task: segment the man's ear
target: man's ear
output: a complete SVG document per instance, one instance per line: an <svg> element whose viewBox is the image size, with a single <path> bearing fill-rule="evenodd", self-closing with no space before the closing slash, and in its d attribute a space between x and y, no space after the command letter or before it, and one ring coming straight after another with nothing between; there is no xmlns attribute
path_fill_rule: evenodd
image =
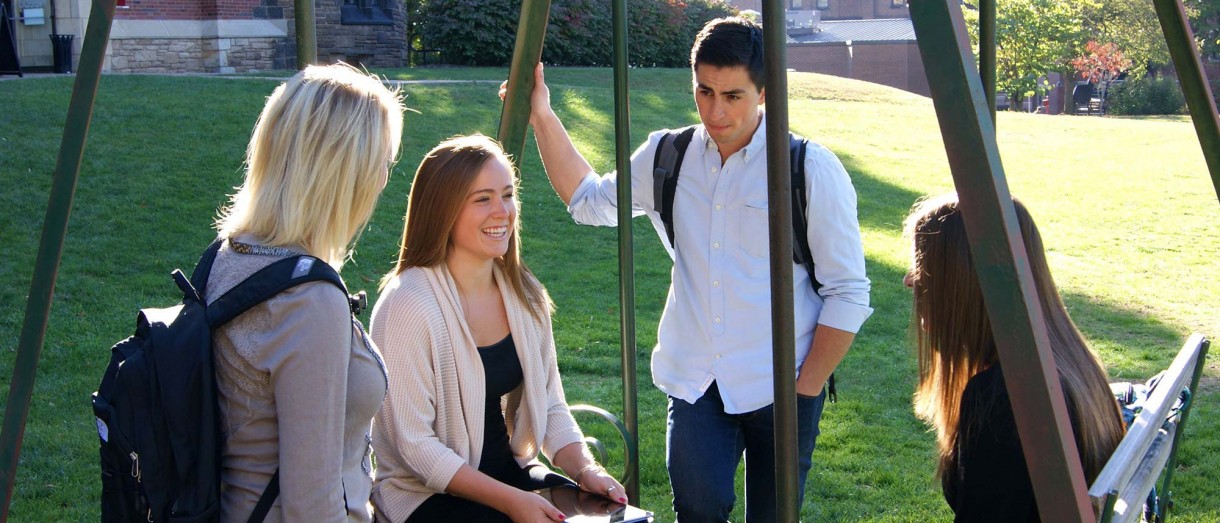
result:
<svg viewBox="0 0 1220 523"><path fill-rule="evenodd" d="M765 105L765 91L765 87L760 90L759 96L760 98L759 105Z"/></svg>

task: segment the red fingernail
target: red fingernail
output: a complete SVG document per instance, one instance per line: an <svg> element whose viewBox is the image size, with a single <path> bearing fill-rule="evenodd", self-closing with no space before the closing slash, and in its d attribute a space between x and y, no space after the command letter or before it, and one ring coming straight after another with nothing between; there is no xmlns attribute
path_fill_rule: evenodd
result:
<svg viewBox="0 0 1220 523"><path fill-rule="evenodd" d="M559 517L561 520L565 520L566 519L566 515L565 515L561 513L560 515L559 513Z"/></svg>

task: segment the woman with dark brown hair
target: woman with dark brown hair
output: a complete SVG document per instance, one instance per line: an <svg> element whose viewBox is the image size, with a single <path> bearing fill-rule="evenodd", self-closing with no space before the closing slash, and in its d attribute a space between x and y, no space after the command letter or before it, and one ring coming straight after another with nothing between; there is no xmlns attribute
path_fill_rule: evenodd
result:
<svg viewBox="0 0 1220 523"><path fill-rule="evenodd" d="M593 460L566 404L556 362L549 296L521 259L516 184L512 165L498 143L479 135L448 139L429 152L417 170L412 186L398 263L386 278L372 316L371 336L384 353L390 377L389 393L375 421L373 444L379 460L373 498L380 521L421 523L437 521L524 522L561 521L566 517L534 490L573 483L550 471L536 459L542 454L584 490L625 503L624 488Z"/></svg>
<svg viewBox="0 0 1220 523"><path fill-rule="evenodd" d="M1038 513L988 315L974 268L956 193L918 201L904 226L913 243L913 267L903 280L914 292L914 317L919 363L919 380L914 401L916 414L936 430L940 460L938 470L946 500L955 513L955 521L1039 521ZM1109 388L1105 370L1069 317L1051 276L1038 230L1023 204L1013 201L1027 254L1086 479L1091 483L1125 434L1118 405Z"/></svg>

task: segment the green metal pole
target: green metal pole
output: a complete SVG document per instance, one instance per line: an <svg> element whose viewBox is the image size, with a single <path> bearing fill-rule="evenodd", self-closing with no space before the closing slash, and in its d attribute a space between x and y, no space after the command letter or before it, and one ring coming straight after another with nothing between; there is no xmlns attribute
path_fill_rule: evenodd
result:
<svg viewBox="0 0 1220 523"><path fill-rule="evenodd" d="M550 0L523 0L505 98L498 133L498 139L506 152L510 154L515 164L520 166L520 160L524 147L531 105L530 98L535 83L534 70L539 62L549 16Z"/></svg>
<svg viewBox="0 0 1220 523"><path fill-rule="evenodd" d="M306 66L317 63L316 20L314 9L314 0L295 0L294 8L297 54L297 70L303 70Z"/></svg>
<svg viewBox="0 0 1220 523"><path fill-rule="evenodd" d="M996 0L979 0L979 70L984 90L994 129L996 125L996 94L997 36L996 25L997 9Z"/></svg>
<svg viewBox="0 0 1220 523"><path fill-rule="evenodd" d="M1220 122L1218 118L1216 105L1195 46L1195 41L1183 6L1179 0L1154 0L1154 5L1174 63L1204 155L1218 199L1220 199Z"/></svg>
<svg viewBox="0 0 1220 523"><path fill-rule="evenodd" d="M23 434L31 400L39 356L43 344L69 217L108 40L115 7L115 0L93 0L73 90L68 109L29 295L13 371L0 439L0 466L3 476L4 501L0 513L0 522L6 521L12 499Z"/></svg>
<svg viewBox="0 0 1220 523"><path fill-rule="evenodd" d="M799 460L797 436L795 345L793 292L792 233L788 113L786 59L785 6L783 0L765 0L762 5L763 37L766 74L765 106L767 115L766 128L772 321L774 399L776 507L778 521L792 523L799 522L798 506L799 486L797 466Z"/></svg>
<svg viewBox="0 0 1220 523"><path fill-rule="evenodd" d="M967 230L967 237L994 333L1041 519L1047 521L1083 523L1095 521L1087 493L1087 488L1038 299L995 140L995 131L987 120L981 80L973 66L972 53L961 41L965 28L960 9L960 0L912 0L910 11Z"/></svg>
<svg viewBox="0 0 1220 523"><path fill-rule="evenodd" d="M637 349L635 322L634 254L631 209L631 183L617 183L618 202L628 202L618 206L619 273L620 277L620 342L622 357L622 374L624 421L632 442L638 442L638 418L636 369ZM613 0L613 21L616 170L619 180L631 180L630 156L631 152L628 75L629 66L626 0ZM638 445L627 445L627 467L624 487L630 500L639 501L639 478Z"/></svg>

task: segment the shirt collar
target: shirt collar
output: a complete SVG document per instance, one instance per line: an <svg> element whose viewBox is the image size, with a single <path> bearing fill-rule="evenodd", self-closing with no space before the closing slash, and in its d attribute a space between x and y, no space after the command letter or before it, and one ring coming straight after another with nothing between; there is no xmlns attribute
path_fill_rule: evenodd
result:
<svg viewBox="0 0 1220 523"><path fill-rule="evenodd" d="M757 128L752 136L751 141L742 149L743 153L743 163L747 162L757 154L765 152L766 130L766 115L764 110L760 109L761 114L758 128ZM707 132L705 127L700 124L698 134L704 141L705 149L718 150L718 146Z"/></svg>

